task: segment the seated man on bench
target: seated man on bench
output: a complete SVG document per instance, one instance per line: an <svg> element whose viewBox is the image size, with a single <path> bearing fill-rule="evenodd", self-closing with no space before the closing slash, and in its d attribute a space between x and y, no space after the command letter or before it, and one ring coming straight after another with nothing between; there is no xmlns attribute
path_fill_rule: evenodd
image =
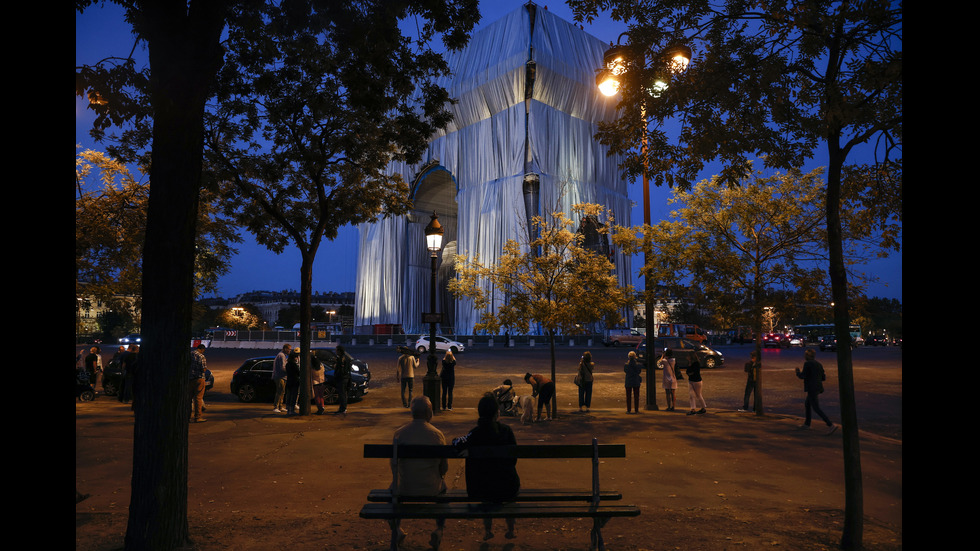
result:
<svg viewBox="0 0 980 551"><path fill-rule="evenodd" d="M465 459L465 475L468 497L479 499L487 504L498 504L514 500L520 489L520 479L516 469L517 458L487 459L470 458ZM499 410L496 398L493 393L486 393L478 403L479 418L476 426L467 435L453 439L453 446L459 450L464 450L469 446L516 445L516 439L512 430L509 426L498 422ZM493 539L492 519L487 516L484 520L485 533L484 540ZM515 537L515 519L507 517L506 522L508 530L504 537L511 539Z"/></svg>
<svg viewBox="0 0 980 551"><path fill-rule="evenodd" d="M447 488L443 477L448 470L448 462L446 458L392 459L391 464L393 479L391 490L394 495L437 495L445 492ZM428 397L423 395L414 397L409 405L413 420L394 432L394 440L399 444L443 445L447 444L444 434L430 423L433 415L432 405ZM436 519L436 528L430 536L430 545L437 550L442 540L445 519ZM391 520L391 527L393 535L397 533L397 543L401 543L406 533L400 529L400 519Z"/></svg>

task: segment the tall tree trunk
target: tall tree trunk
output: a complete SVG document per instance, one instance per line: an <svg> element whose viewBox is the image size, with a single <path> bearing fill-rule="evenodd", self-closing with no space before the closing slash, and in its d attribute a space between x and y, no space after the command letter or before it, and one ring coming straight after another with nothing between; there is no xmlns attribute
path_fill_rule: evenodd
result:
<svg viewBox="0 0 980 551"><path fill-rule="evenodd" d="M124 547L128 550L171 550L188 544L187 499L190 341L194 280L195 236L203 151L203 112L208 90L221 58L218 41L223 23L224 2L213 2L191 17L187 2L146 2L138 7L139 28L148 42L151 73L151 98L154 120L146 233L143 257L142 326L143 343L134 388L134 442L130 508Z"/></svg>
<svg viewBox="0 0 980 551"><path fill-rule="evenodd" d="M301 272L300 319L301 328L300 343L300 369L301 367L299 398L300 415L309 415L311 410L310 400L312 387L311 382L311 367L310 356L312 341L312 332L311 328L312 316L312 277L314 253L304 252L302 256Z"/></svg>
<svg viewBox="0 0 980 551"><path fill-rule="evenodd" d="M830 259L829 266L832 293L837 355L844 465L845 499L845 510L841 546L846 550L859 549L863 546L863 487L856 405L849 326L849 306L846 270L843 253L843 241L840 211L841 193L841 174L843 162L843 154L836 142L829 140L830 152L827 180L827 224Z"/></svg>

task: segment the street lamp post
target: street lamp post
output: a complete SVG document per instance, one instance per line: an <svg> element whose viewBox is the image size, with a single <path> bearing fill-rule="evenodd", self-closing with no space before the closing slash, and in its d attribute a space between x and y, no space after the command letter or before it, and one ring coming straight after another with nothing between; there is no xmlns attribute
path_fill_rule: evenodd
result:
<svg viewBox="0 0 980 551"><path fill-rule="evenodd" d="M654 307L652 298L653 284L649 269L653 261L652 245L649 233L644 231L642 250L644 255L644 314L646 329L646 365L645 369L647 381L645 410L658 410L655 381L656 372L654 344L655 340ZM612 96L618 93L621 87L620 78L628 69L631 55L625 46L612 46L605 52L604 59L605 67L599 70L596 79L597 86L603 95ZM647 120L645 105L641 109L644 132L641 141L641 155L643 162L642 184L644 224L648 229L651 225L648 161ZM664 55L671 60L669 67L671 73L685 70L692 56L691 49L683 44L665 50ZM669 75L656 78L649 88L650 95L657 98L666 89L669 79ZM641 64L645 64L645 55L639 54Z"/></svg>
<svg viewBox="0 0 980 551"><path fill-rule="evenodd" d="M441 379L437 372L436 343L436 324L440 317L436 309L437 257L442 245L444 231L434 211L430 221L425 230L426 246L430 254L431 262L430 307L430 312L424 316L424 321L428 321L430 327L427 370L423 380L423 394L430 399L434 413L440 411Z"/></svg>

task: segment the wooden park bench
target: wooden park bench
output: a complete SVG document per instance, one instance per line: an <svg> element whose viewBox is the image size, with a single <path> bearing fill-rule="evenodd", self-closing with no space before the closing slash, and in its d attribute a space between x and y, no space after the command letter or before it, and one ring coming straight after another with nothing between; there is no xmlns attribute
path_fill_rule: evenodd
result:
<svg viewBox="0 0 980 551"><path fill-rule="evenodd" d="M364 444L364 458L485 458L552 459L587 458L592 460L592 489L559 489L521 488L519 495L511 502L500 504L483 503L467 496L466 489L451 490L436 496L393 495L389 489L377 489L369 491L368 502L361 510L360 517L367 519L432 519L583 518L592 518L591 549L605 550L601 529L612 517L635 517L641 513L636 505L610 504L622 500L621 493L614 491L600 491L598 470L599 458L625 458L625 444L599 445L594 438L591 445L556 444L540 445L486 446L471 446L462 453L452 446L426 445ZM391 544L393 550L397 548L397 535L393 530Z"/></svg>

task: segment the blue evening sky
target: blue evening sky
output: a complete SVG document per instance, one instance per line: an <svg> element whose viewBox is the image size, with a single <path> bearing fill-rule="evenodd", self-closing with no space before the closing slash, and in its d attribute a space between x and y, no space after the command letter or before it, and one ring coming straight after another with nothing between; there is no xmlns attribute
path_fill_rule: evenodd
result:
<svg viewBox="0 0 980 551"><path fill-rule="evenodd" d="M219 296L227 297L253 290L276 291L299 288L300 255L294 248L287 247L281 255L277 255L258 245L244 232L245 242L239 246L239 253L233 258L231 272L220 280ZM122 9L108 1L104 7L90 7L81 15L76 14L76 65L92 64L108 56L126 57L134 45L132 35L122 16ZM355 285L358 238L356 228L342 228L336 241L323 243L318 251L313 276L314 292L354 291ZM902 300L902 254L898 253L887 259L870 263L863 270L879 277L881 281L871 286L867 295ZM85 107L86 101L76 97L76 142L84 149L102 149L87 135L93 118ZM482 17L478 29L523 5L527 0L495 0L481 2ZM584 25L585 31L607 42L615 42L625 26L607 19ZM668 190L653 187L651 191L651 215L654 223L667 217L669 210L667 206ZM642 185L638 182L629 185L635 206L631 215L633 224L642 224ZM544 7L567 21L573 21L571 10L561 1L550 3L538 2L539 7ZM826 162L818 158L805 168L811 169ZM635 287L642 288L642 279L636 278ZM145 52L138 50L137 55L145 56Z"/></svg>

